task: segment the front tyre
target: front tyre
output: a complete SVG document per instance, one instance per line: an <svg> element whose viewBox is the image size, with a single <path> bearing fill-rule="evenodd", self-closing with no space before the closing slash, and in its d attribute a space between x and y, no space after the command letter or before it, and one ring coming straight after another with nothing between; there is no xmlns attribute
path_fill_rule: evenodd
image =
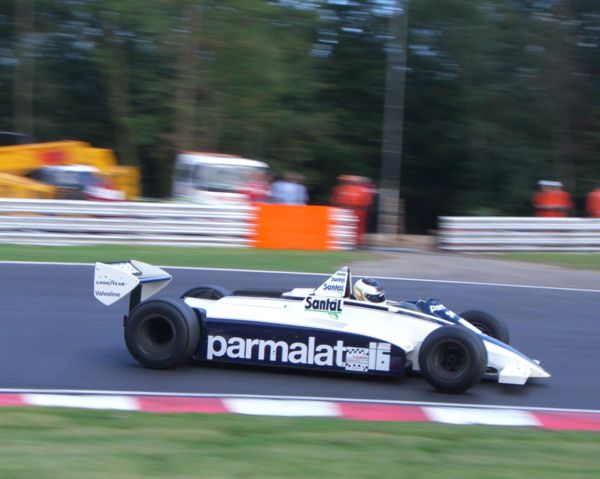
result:
<svg viewBox="0 0 600 479"><path fill-rule="evenodd" d="M466 329L453 326L442 326L429 334L422 343L419 354L419 362L422 373L425 378L433 387L442 392L449 393L462 393L480 381L485 373L487 364L487 351L481 339L474 333Z"/></svg>
<svg viewBox="0 0 600 479"><path fill-rule="evenodd" d="M504 321L490 314L483 311L471 310L462 313L460 316L472 325L479 329L483 333L506 344L509 344L510 338L508 327Z"/></svg>
<svg viewBox="0 0 600 479"><path fill-rule="evenodd" d="M200 336L200 328L199 321L194 311L181 300L169 299L156 299L141 303L132 310L126 321L124 334L126 345L130 353L139 363L148 368L161 369L174 367L182 364L190 360L199 344Z"/></svg>

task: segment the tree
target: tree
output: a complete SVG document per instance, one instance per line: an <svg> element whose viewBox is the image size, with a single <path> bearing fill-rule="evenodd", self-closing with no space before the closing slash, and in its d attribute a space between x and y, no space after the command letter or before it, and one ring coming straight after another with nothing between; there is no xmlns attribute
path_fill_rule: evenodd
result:
<svg viewBox="0 0 600 479"><path fill-rule="evenodd" d="M14 130L19 132L34 136L34 109L33 100L34 96L35 50L34 26L35 16L35 0L21 0L16 2L15 13L15 47L16 64L14 72L13 92Z"/></svg>
<svg viewBox="0 0 600 479"><path fill-rule="evenodd" d="M173 159L178 151L189 148L237 154L265 160L277 170L295 170L306 174L313 201L326 202L335 178L339 173L354 173L378 179L380 172L386 53L390 1L370 0L327 2L320 0L77 0L16 0L0 3L0 106L0 128L33 130L39 140L75 138L115 150L122 162L142 167L145 195L168 196ZM539 176L562 180L579 200L600 180L600 54L600 8L594 0L443 0L410 1L401 190L405 199L409 231L422 232L434 227L441 214L530 214L529 199Z"/></svg>

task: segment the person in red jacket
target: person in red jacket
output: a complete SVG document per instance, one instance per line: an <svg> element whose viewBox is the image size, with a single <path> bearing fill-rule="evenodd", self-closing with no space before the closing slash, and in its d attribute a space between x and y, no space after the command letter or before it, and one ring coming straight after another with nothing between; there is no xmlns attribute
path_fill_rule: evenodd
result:
<svg viewBox="0 0 600 479"><path fill-rule="evenodd" d="M242 188L241 192L246 195L249 202L252 203L266 202L269 195L269 186L266 174L262 172L253 172L248 179L248 181Z"/></svg>
<svg viewBox="0 0 600 479"><path fill-rule="evenodd" d="M364 236L366 229L368 209L373 200L373 189L368 179L359 176L347 175L340 175L338 178L338 184L335 186L331 196L331 205L347 209L354 212L358 221L357 226L357 244L360 245L364 244Z"/></svg>
<svg viewBox="0 0 600 479"><path fill-rule="evenodd" d="M562 182L542 180L538 182L539 190L535 193L532 201L532 205L534 209L535 216L540 217L567 217L573 207L573 203L570 194L563 190Z"/></svg>
<svg viewBox="0 0 600 479"><path fill-rule="evenodd" d="M600 218L600 186L595 188L595 189L588 193L586 200L586 211L588 216L594 218Z"/></svg>

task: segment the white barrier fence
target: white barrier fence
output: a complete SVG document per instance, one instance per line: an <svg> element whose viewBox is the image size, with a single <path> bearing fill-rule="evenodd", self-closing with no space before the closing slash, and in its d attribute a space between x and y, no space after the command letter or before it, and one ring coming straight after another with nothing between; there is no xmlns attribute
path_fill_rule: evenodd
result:
<svg viewBox="0 0 600 479"><path fill-rule="evenodd" d="M600 219L574 218L503 217L439 217L438 246L441 250L463 251L600 251Z"/></svg>
<svg viewBox="0 0 600 479"><path fill-rule="evenodd" d="M331 208L329 219L329 236L330 240L328 246L332 250L348 250L356 248L357 244L357 233L358 219L355 214L348 210L339 208Z"/></svg>
<svg viewBox="0 0 600 479"><path fill-rule="evenodd" d="M222 206L200 205L189 203L129 202L97 202L62 200L0 199L0 243L60 245L119 244L134 244L203 247L208 246L231 247L252 247L256 221L256 208L248 205ZM332 214L330 247L334 249L349 249L355 247L355 218L348 212L335 209Z"/></svg>
<svg viewBox="0 0 600 479"><path fill-rule="evenodd" d="M129 202L99 202L56 200L26 200L0 199L0 243L81 245L88 244L127 244L242 247L251 246L250 239L254 226L255 213L253 208L248 206L222 207L175 203Z"/></svg>

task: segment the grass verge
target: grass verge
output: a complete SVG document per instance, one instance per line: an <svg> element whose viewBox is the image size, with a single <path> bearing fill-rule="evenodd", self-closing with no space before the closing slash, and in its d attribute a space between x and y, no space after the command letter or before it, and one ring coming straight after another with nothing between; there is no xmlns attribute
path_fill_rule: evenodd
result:
<svg viewBox="0 0 600 479"><path fill-rule="evenodd" d="M342 478L487 478L596 478L600 468L600 435L591 433L559 432L512 428L462 427L423 423L391 423L359 422L328 419L299 419L229 415L154 414L71 410L22 408L1 410L0 415L0 477L7 479L36 478L175 478Z"/></svg>
<svg viewBox="0 0 600 479"><path fill-rule="evenodd" d="M575 269L600 271L600 253L528 253L525 252L521 253L504 253L497 256L505 259L529 262L552 265Z"/></svg>
<svg viewBox="0 0 600 479"><path fill-rule="evenodd" d="M374 257L374 253L358 251L294 251L235 248L199 248L107 245L83 246L27 246L0 244L0 260L9 261L36 261L93 263L97 261L110 261L135 259L157 265L186 266L293 271L324 273L334 271L337 267L356 261L364 261Z"/></svg>

